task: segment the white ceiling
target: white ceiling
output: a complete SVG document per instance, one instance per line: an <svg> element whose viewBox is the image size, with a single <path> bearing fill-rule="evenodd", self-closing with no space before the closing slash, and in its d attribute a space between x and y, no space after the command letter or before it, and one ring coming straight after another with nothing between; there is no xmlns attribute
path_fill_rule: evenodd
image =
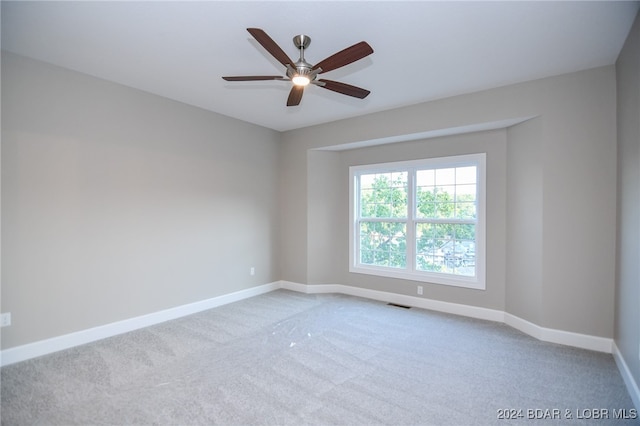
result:
<svg viewBox="0 0 640 426"><path fill-rule="evenodd" d="M2 2L2 45L3 49L281 131L298 128L480 90L615 63L639 7L640 2L541 2L305 1L87 2ZM307 88L299 107L285 107L290 85L288 81L224 82L221 75L284 75L284 67L269 55L245 30L250 26L264 29L292 59L298 60L292 37L304 33L313 39L304 57L312 64L363 39L373 47L375 53L362 60L322 75L323 78L340 81L372 90L364 101L313 86Z"/></svg>

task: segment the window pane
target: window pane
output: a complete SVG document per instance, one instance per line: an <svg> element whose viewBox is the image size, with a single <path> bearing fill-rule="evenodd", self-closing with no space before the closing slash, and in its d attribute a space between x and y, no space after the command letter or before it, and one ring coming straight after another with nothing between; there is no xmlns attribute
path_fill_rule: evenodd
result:
<svg viewBox="0 0 640 426"><path fill-rule="evenodd" d="M454 185L456 182L456 168L443 168L441 169L436 169L435 174L436 185Z"/></svg>
<svg viewBox="0 0 640 426"><path fill-rule="evenodd" d="M416 269L421 271L442 272L456 275L475 276L475 224L436 224L422 223L416 225Z"/></svg>
<svg viewBox="0 0 640 426"><path fill-rule="evenodd" d="M408 172L390 172L388 173L367 174L360 176L360 217L367 218L403 218L407 217L407 196L408 192L407 181Z"/></svg>
<svg viewBox="0 0 640 426"><path fill-rule="evenodd" d="M477 181L476 176L477 169L475 166L448 168L429 170L417 170L416 175L416 218L453 219L476 219L476 213Z"/></svg>
<svg viewBox="0 0 640 426"><path fill-rule="evenodd" d="M435 170L431 169L432 170L418 170L416 173L416 183L418 187L423 186L435 186Z"/></svg>
<svg viewBox="0 0 640 426"><path fill-rule="evenodd" d="M456 195L455 196L456 201L461 202L475 201L476 197L476 184L464 184L462 185L456 185L455 190Z"/></svg>
<svg viewBox="0 0 640 426"><path fill-rule="evenodd" d="M440 246L443 244L443 240L437 238L438 234L437 233L436 224L421 223L416 225L416 266L417 270L438 272L441 271L444 261L443 257L439 251Z"/></svg>
<svg viewBox="0 0 640 426"><path fill-rule="evenodd" d="M453 230L454 238L458 240L471 240L475 241L475 224L457 224L452 226Z"/></svg>
<svg viewBox="0 0 640 426"><path fill-rule="evenodd" d="M435 217L435 186L417 186L416 191L416 213L417 217L422 218L430 218Z"/></svg>
<svg viewBox="0 0 640 426"><path fill-rule="evenodd" d="M399 268L406 268L406 224L395 222L374 222L362 221L360 224L360 263L368 265L372 265Z"/></svg>
<svg viewBox="0 0 640 426"><path fill-rule="evenodd" d="M456 218L461 219L476 219L476 206L474 201L470 203L456 203Z"/></svg>
<svg viewBox="0 0 640 426"><path fill-rule="evenodd" d="M471 224L456 224L450 226L449 233L449 240L440 248L444 256L445 268L445 272L460 275L471 276L475 275L475 225Z"/></svg>
<svg viewBox="0 0 640 426"><path fill-rule="evenodd" d="M467 184L475 184L477 177L476 166L469 166L467 167L460 167L456 168L456 185Z"/></svg>

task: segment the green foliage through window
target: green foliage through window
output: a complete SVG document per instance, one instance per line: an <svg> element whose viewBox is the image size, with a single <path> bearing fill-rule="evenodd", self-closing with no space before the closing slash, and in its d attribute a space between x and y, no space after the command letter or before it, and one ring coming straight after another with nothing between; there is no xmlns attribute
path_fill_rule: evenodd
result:
<svg viewBox="0 0 640 426"><path fill-rule="evenodd" d="M406 268L406 224L399 222L370 222L364 221L360 223L360 263L367 265L374 265L398 268Z"/></svg>
<svg viewBox="0 0 640 426"><path fill-rule="evenodd" d="M361 217L366 218L407 218L407 172L401 173L392 173L368 174L360 176L361 187L360 197Z"/></svg>
<svg viewBox="0 0 640 426"><path fill-rule="evenodd" d="M408 172L389 172L387 173L366 174L360 175L360 215L363 219L360 223L360 263L367 265L373 265L397 268L406 268L407 259L406 252L406 222L389 221L385 222L377 221L367 221L366 218L385 219L406 219L408 214Z"/></svg>
<svg viewBox="0 0 640 426"><path fill-rule="evenodd" d="M358 265L475 277L476 271L476 255L478 207L478 170L475 164L464 164L459 166L431 167L409 167L399 170L356 173L356 205L358 209L356 216Z"/></svg>

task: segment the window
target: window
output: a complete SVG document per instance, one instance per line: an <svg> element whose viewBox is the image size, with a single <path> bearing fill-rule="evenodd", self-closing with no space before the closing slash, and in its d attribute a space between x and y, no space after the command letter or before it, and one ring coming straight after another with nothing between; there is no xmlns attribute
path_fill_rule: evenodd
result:
<svg viewBox="0 0 640 426"><path fill-rule="evenodd" d="M350 167L351 220L350 233L350 271L354 272L480 289L485 289L484 265L485 261L485 214L485 153L459 156Z"/></svg>

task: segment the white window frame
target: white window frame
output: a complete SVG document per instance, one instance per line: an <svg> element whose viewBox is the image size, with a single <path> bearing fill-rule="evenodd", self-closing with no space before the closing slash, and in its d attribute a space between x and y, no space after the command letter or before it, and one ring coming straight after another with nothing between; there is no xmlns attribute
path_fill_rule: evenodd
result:
<svg viewBox="0 0 640 426"><path fill-rule="evenodd" d="M485 290L486 250L486 153L473 154L431 158L426 159L353 166L349 167L350 181L350 203L349 272L454 286L476 289ZM417 270L415 252L416 244L415 231L417 223L421 223L420 219L416 218L415 199L416 190L415 175L416 170L436 168L463 167L465 166L476 166L477 175L476 190L476 217L475 228L476 261L475 276L467 276L438 272ZM358 216L360 211L359 202L359 176L365 174L391 172L408 171L408 216L406 220L407 228L406 232L407 260L406 269L373 265L360 264Z"/></svg>

